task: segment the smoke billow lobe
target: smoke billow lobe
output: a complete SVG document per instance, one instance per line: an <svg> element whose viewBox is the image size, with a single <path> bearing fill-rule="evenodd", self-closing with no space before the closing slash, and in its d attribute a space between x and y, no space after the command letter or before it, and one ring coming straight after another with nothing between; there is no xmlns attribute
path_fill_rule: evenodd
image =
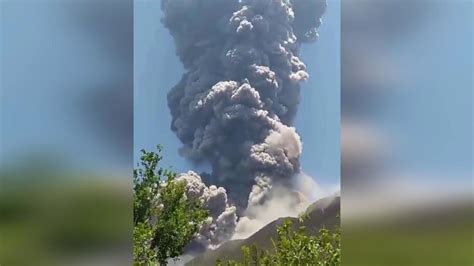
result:
<svg viewBox="0 0 474 266"><path fill-rule="evenodd" d="M233 235L236 225L237 219L235 206L232 206L228 203L226 191L223 187L217 187L213 185L209 186L209 187L203 183L200 176L192 171L178 175L177 181L184 181L186 184L186 195L188 199L199 200L203 203L203 205L209 212L209 216L200 230L199 233L194 241L193 245L207 247L217 245L229 239Z"/></svg>
<svg viewBox="0 0 474 266"><path fill-rule="evenodd" d="M272 187L278 185L289 186L291 178L300 171L299 161L302 149L301 141L292 124L300 98L300 83L308 78L305 65L299 58L300 44L315 41L326 5L324 0L162 0L163 23L169 30L175 41L177 53L186 70L180 81L168 94L168 103L172 116L171 128L183 144L181 151L186 158L198 161L209 161L212 167L212 173L203 175L206 182L226 187L229 198L241 211L248 206L263 204L270 196Z"/></svg>

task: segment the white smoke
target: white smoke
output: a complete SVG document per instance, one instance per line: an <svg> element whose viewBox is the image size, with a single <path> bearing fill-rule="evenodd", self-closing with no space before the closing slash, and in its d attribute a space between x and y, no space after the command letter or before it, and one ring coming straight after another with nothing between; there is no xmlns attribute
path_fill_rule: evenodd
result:
<svg viewBox="0 0 474 266"><path fill-rule="evenodd" d="M241 239L246 238L253 234L269 223L281 217L296 217L306 209L311 202L301 193L294 190L291 190L286 187L280 186L272 188L270 198L262 204L249 206L245 212L245 216L241 217L237 224L235 233L231 239Z"/></svg>
<svg viewBox="0 0 474 266"><path fill-rule="evenodd" d="M340 195L340 185L335 185L328 187L322 187L310 176L300 171L292 180L292 186L275 186L270 192L269 199L262 204L250 204L245 212L243 217L240 217L235 229L235 233L231 239L243 239L252 235L269 223L281 217L296 217L305 211L310 204L322 198Z"/></svg>

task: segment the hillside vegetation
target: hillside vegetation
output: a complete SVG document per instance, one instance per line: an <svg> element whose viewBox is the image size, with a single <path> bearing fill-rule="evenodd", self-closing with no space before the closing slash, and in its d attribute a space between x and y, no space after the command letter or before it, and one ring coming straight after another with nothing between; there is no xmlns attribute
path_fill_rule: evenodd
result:
<svg viewBox="0 0 474 266"><path fill-rule="evenodd" d="M279 239L278 229L286 230L286 233L298 232L301 226L305 228L301 235L312 236L318 236L321 229L325 228L331 230L336 229L339 225L340 199L339 195L319 200L308 207L305 213L306 218L301 222L299 218L291 217L282 217L270 223L262 228L251 236L246 239L233 240L225 243L215 250L210 250L198 256L185 265L214 265L218 259L223 262L230 261L244 261L245 250L254 246L261 251L265 250L271 252L274 247L271 240L276 241ZM289 226L288 231L284 226ZM330 264L321 264L324 265L332 265Z"/></svg>

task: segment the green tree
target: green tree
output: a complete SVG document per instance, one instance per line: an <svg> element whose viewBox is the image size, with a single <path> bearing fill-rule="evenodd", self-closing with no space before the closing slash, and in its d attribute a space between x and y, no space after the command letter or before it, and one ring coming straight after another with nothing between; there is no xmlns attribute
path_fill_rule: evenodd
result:
<svg viewBox="0 0 474 266"><path fill-rule="evenodd" d="M161 152L163 147L157 146L158 152L149 152L142 150L139 167L134 172L133 182L134 196L134 214L133 218L134 224L133 236L134 244L134 265L166 265L169 259L179 257L183 252L184 247L194 238L203 222L209 214L202 206L202 202L185 198L185 182L178 182L175 178L177 174L170 170L159 167L159 163L162 159Z"/></svg>
<svg viewBox="0 0 474 266"><path fill-rule="evenodd" d="M277 240L272 239L273 247L271 250L259 250L254 244L250 247L246 246L242 246L243 258L241 262L231 260L224 263L218 259L216 265L221 266L225 265L230 266L269 265L302 265L335 266L340 265L341 258L340 255L341 250L340 245L340 228L333 231L324 228L319 231L319 234L314 236L306 234L304 226L300 226L298 230L293 229L291 220L287 219L285 223L277 228Z"/></svg>

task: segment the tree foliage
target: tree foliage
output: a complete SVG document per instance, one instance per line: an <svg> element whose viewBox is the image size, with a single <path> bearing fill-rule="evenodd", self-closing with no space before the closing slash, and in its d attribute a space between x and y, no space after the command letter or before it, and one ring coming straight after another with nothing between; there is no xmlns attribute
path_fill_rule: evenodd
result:
<svg viewBox="0 0 474 266"><path fill-rule="evenodd" d="M304 226L300 226L298 230L293 229L291 220L287 219L285 223L277 228L277 240L272 239L273 248L270 250L259 250L256 245L242 247L243 258L241 262L232 260L225 262L218 260L215 265L222 266L226 265L229 266L269 265L307 265L330 266L340 265L341 258L340 255L341 250L340 245L340 228L333 231L324 228L320 230L318 235L313 236L306 233Z"/></svg>
<svg viewBox="0 0 474 266"><path fill-rule="evenodd" d="M133 236L134 244L134 265L166 265L169 259L176 258L182 254L184 248L193 238L199 230L202 223L208 215L201 202L185 198L185 183L176 181L176 173L170 170L159 167L159 163L162 159L161 152L163 147L157 146L158 152L149 152L142 150L139 166L134 172L133 182L134 196L133 218L134 224Z"/></svg>

